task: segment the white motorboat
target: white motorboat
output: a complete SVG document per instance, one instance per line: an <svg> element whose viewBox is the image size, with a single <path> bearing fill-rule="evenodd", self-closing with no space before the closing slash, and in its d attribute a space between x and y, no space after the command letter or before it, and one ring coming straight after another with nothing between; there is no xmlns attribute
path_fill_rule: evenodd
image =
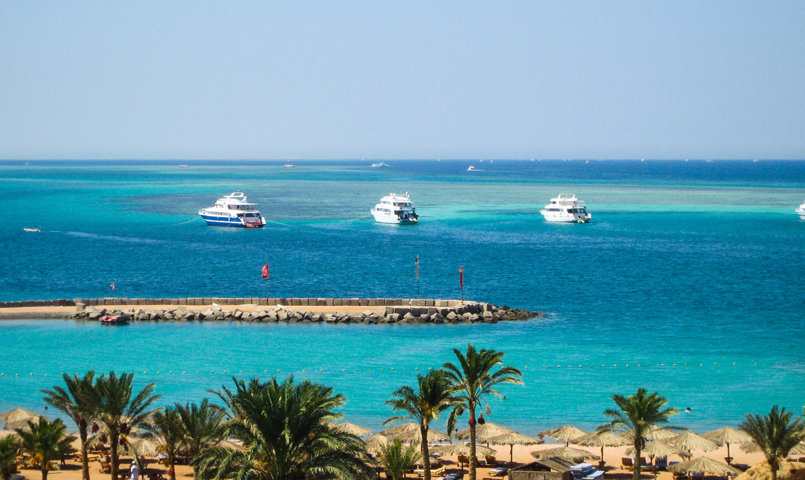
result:
<svg viewBox="0 0 805 480"><path fill-rule="evenodd" d="M546 205L544 209L540 210L540 214L549 222L576 223L588 223L591 218L591 214L586 211L586 206L580 203L574 194L560 194L558 197L551 199L550 204Z"/></svg>
<svg viewBox="0 0 805 480"><path fill-rule="evenodd" d="M800 207L796 209L796 213L800 216L800 219L805 220L805 203L803 203L803 204L799 206Z"/></svg>
<svg viewBox="0 0 805 480"><path fill-rule="evenodd" d="M22 229L26 232L40 232L40 228L39 230L38 227L33 227L35 228L24 228Z"/></svg>
<svg viewBox="0 0 805 480"><path fill-rule="evenodd" d="M380 163L375 163L370 166L373 168L386 168L390 166L391 165L382 162Z"/></svg>
<svg viewBox="0 0 805 480"><path fill-rule="evenodd" d="M382 197L379 203L375 207L370 210L375 220L380 223L399 224L416 224L418 221L418 216L407 192L404 194L399 194L391 193L387 196Z"/></svg>
<svg viewBox="0 0 805 480"><path fill-rule="evenodd" d="M468 171L480 171L480 170L476 168L472 165L470 165L467 170Z"/></svg>
<svg viewBox="0 0 805 480"><path fill-rule="evenodd" d="M260 228L265 226L266 222L257 209L257 204L247 202L246 196L241 192L235 192L218 199L213 207L206 208L199 210L199 215L206 221L208 225L241 227L252 228Z"/></svg>

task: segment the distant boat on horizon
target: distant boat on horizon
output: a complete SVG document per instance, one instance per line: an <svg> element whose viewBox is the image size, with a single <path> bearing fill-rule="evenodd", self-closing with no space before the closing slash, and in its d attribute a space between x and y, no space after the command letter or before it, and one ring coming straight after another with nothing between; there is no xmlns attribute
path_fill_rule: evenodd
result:
<svg viewBox="0 0 805 480"><path fill-rule="evenodd" d="M291 164L286 164L282 166L285 168L295 168L295 165Z"/></svg>

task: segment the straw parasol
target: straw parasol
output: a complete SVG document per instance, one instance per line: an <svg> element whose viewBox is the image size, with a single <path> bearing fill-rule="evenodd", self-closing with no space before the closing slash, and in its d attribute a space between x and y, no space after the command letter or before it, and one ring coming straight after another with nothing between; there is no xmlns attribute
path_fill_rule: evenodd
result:
<svg viewBox="0 0 805 480"><path fill-rule="evenodd" d="M789 454L800 455L805 455L805 443L801 442L791 448L793 449L789 450Z"/></svg>
<svg viewBox="0 0 805 480"><path fill-rule="evenodd" d="M752 441L752 438L745 432L729 427L724 427L724 428L702 434L703 437L720 444L726 444L727 448L727 457L731 462L730 448L730 444L745 444Z"/></svg>
<svg viewBox="0 0 805 480"><path fill-rule="evenodd" d="M160 452L160 448L164 445L156 439L152 438L129 436L127 440L130 446L141 456L155 456Z"/></svg>
<svg viewBox="0 0 805 480"><path fill-rule="evenodd" d="M680 435L679 431L674 431L664 428L656 426L650 430L642 437L648 441L654 441L656 440L667 441L671 439ZM630 441L634 441L634 431L630 430L620 434L625 438L629 439Z"/></svg>
<svg viewBox="0 0 805 480"><path fill-rule="evenodd" d="M421 431L418 427L416 430L410 430L402 432L393 436L394 439L399 439L404 443L422 443L422 438ZM445 433L431 429L428 432L428 442L450 442L450 436Z"/></svg>
<svg viewBox="0 0 805 480"><path fill-rule="evenodd" d="M514 432L514 430L489 422L476 426L476 442L480 442L482 443L487 442L489 438L496 437L508 433ZM462 440L466 440L470 438L470 429L468 428L455 433L455 438Z"/></svg>
<svg viewBox="0 0 805 480"><path fill-rule="evenodd" d="M381 434L389 437L393 436L398 435L405 432L413 430L419 430L420 426L417 424L412 422L408 422L379 432Z"/></svg>
<svg viewBox="0 0 805 480"><path fill-rule="evenodd" d="M488 438L487 443L495 445L506 445L510 446L510 463L513 463L513 445L535 445L544 443L544 441L540 439L526 436L514 431L507 433L505 433L496 437Z"/></svg>
<svg viewBox="0 0 805 480"><path fill-rule="evenodd" d="M37 421L40 417L44 418L44 416L22 408L16 408L14 409L0 414L0 421L5 422L4 429L7 430L12 430L15 428L26 428L28 420Z"/></svg>
<svg viewBox="0 0 805 480"><path fill-rule="evenodd" d="M604 459L604 447L618 447L626 445L630 443L628 439L609 431L603 430L605 431L597 431L577 438L571 441L577 445L589 447L601 447L601 458Z"/></svg>
<svg viewBox="0 0 805 480"><path fill-rule="evenodd" d="M675 447L658 440L647 442L640 452L655 457L663 458L672 455L678 455L684 458L691 458L690 454ZM626 454L631 455L635 453L633 446L632 448L627 449Z"/></svg>
<svg viewBox="0 0 805 480"><path fill-rule="evenodd" d="M570 425L566 425L537 433L540 438L547 437L557 441L564 442L568 447L570 441L588 434L588 432L579 429Z"/></svg>
<svg viewBox="0 0 805 480"><path fill-rule="evenodd" d="M374 434L374 432L370 430L355 424L348 422L344 422L340 424L330 424L330 428L334 430L354 435L360 437Z"/></svg>
<svg viewBox="0 0 805 480"><path fill-rule="evenodd" d="M668 470L677 473L683 473L687 474L695 472L714 475L718 476L737 475L741 473L741 471L727 464L705 457L700 457L695 459L677 464L669 466Z"/></svg>
<svg viewBox="0 0 805 480"><path fill-rule="evenodd" d="M556 457L567 460L579 462L590 459L593 460L601 460L598 456L588 451L565 446L552 449L535 451L531 452L531 455L538 460Z"/></svg>
<svg viewBox="0 0 805 480"><path fill-rule="evenodd" d="M388 444L389 438L383 435L379 434L368 439L364 442L367 452L377 454L381 452L383 448Z"/></svg>
<svg viewBox="0 0 805 480"><path fill-rule="evenodd" d="M673 438L666 442L670 445L682 450L689 452L695 450L710 451L718 448L718 444L692 432L688 431Z"/></svg>
<svg viewBox="0 0 805 480"><path fill-rule="evenodd" d="M444 456L453 456L464 455L466 456L470 454L470 444L466 442L459 442L459 443L435 446L430 451L433 453L437 453ZM476 455L493 455L496 453L494 449L481 445L476 445Z"/></svg>

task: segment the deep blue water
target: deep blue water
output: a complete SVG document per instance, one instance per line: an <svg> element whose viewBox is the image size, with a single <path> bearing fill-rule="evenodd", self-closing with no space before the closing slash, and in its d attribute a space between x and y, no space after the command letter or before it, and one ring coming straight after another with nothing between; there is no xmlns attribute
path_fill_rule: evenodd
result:
<svg viewBox="0 0 805 480"><path fill-rule="evenodd" d="M349 399L345 412L351 420L376 428L391 414L382 403L396 387L414 382L414 369L436 368L467 342L505 351L507 362L524 369L526 386L503 386L507 401L493 400L493 421L536 430L570 422L589 427L601 423L612 393L629 393L641 385L666 395L675 406L693 408L679 422L698 429L739 423L745 413L766 411L775 403L799 410L805 396L805 359L802 336L805 325L805 224L793 211L805 198L805 162L781 161L525 161L386 161L392 168L372 169L369 161L294 162L298 167L288 170L276 162L0 162L0 241L5 257L0 266L0 300L110 296L108 284L116 283L115 295L128 297L263 296L267 285L260 278L260 265L271 263L271 296L415 297L414 258L419 254L422 297L459 298L458 267L465 266L465 297L548 312L546 319L478 326L375 326L139 324L116 330L74 322L2 322L0 334L0 411L21 404L41 409L39 389L53 385L60 371L110 370L138 372L138 382L155 381L166 401L201 398L233 374L294 374L331 383ZM266 229L250 230L207 227L195 212L234 190L244 191L270 221ZM421 217L420 225L403 227L374 224L368 210L391 191L409 191ZM544 223L538 211L552 196L566 191L578 194L594 215L589 225L555 225ZM37 225L41 234L25 234L21 228ZM466 172L470 163L483 171Z"/></svg>

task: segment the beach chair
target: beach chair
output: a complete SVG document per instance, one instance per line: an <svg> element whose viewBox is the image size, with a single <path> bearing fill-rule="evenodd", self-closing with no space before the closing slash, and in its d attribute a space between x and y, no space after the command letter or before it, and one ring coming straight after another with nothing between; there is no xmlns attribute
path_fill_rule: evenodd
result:
<svg viewBox="0 0 805 480"><path fill-rule="evenodd" d="M99 459L101 473L111 473L111 464L110 462L100 461Z"/></svg>
<svg viewBox="0 0 805 480"><path fill-rule="evenodd" d="M464 465L469 465L469 459L467 456L463 455L458 455L457 458L460 468L463 468Z"/></svg>
<svg viewBox="0 0 805 480"><path fill-rule="evenodd" d="M498 461L495 456L491 455L486 455L485 458L486 464L489 466L496 466L502 463Z"/></svg>
<svg viewBox="0 0 805 480"><path fill-rule="evenodd" d="M629 471L633 471L634 469L634 462L632 458L630 457L622 457L622 468Z"/></svg>

